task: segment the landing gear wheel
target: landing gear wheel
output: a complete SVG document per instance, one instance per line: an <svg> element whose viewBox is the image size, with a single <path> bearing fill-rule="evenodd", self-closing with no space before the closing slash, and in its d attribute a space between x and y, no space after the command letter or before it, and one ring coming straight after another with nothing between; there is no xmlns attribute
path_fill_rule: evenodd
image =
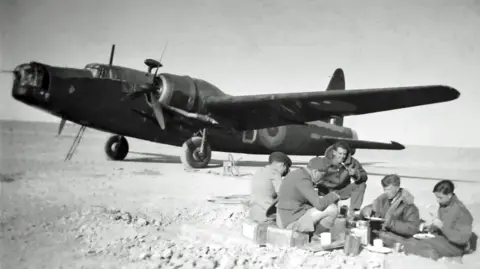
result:
<svg viewBox="0 0 480 269"><path fill-rule="evenodd" d="M182 163L186 168L195 169L203 168L207 167L211 159L211 148L208 142L204 141L204 149L202 154L201 150L202 138L200 137L193 137L185 142L182 146L183 151L180 157Z"/></svg>
<svg viewBox="0 0 480 269"><path fill-rule="evenodd" d="M105 152L110 160L123 160L127 155L129 151L129 145L127 140L124 136L115 135L110 137L107 141L105 145Z"/></svg>

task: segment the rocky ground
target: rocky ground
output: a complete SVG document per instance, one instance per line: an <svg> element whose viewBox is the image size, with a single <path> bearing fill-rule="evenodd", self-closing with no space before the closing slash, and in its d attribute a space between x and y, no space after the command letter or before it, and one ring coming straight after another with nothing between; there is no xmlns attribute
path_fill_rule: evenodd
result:
<svg viewBox="0 0 480 269"><path fill-rule="evenodd" d="M219 214L208 213L204 210L192 211L187 214L165 215L161 217L153 218L143 215L137 215L118 209L93 206L87 209L69 210L65 207L57 209L58 215L29 222L19 213L16 218L1 220L5 230L2 238L7 249L2 268L216 268L317 268L320 263L323 268L364 268L368 264L372 268L381 261L366 261L344 256L342 251L316 254L308 251L290 248L268 247L261 248L240 237L238 224L243 215L242 211L218 210Z"/></svg>

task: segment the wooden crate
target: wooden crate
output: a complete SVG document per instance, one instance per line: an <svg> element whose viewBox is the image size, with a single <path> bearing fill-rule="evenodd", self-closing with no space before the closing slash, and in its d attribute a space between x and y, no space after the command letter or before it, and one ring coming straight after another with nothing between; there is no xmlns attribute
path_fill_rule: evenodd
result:
<svg viewBox="0 0 480 269"><path fill-rule="evenodd" d="M260 245L265 245L266 243L266 238L268 226L266 224L262 224L256 223L252 221L245 220L242 224L242 235L256 243Z"/></svg>
<svg viewBox="0 0 480 269"><path fill-rule="evenodd" d="M246 220L242 223L242 234L257 244L262 245L269 244L277 246L287 246L291 247L294 246L298 247L303 246L309 243L309 234L303 233L295 232L291 230L281 229L272 225L268 226L267 224L261 224Z"/></svg>
<svg viewBox="0 0 480 269"><path fill-rule="evenodd" d="M282 229L275 227L269 226L267 232L267 243L277 246L301 247L309 243L309 235L305 233L296 232L291 230Z"/></svg>

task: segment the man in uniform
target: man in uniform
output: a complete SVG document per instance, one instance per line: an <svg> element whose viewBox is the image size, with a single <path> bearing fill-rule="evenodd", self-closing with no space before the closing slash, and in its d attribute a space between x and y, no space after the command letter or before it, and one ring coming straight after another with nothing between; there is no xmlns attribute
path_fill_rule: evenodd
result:
<svg viewBox="0 0 480 269"><path fill-rule="evenodd" d="M428 238L421 240L411 240L405 244L405 253L426 257L435 260L445 257L450 257L461 258L464 254L471 253L476 242L476 234L473 233L473 216L467 208L454 192L455 187L452 181L448 180L443 180L434 185L433 192L439 204L437 215L432 221L422 224L419 230L423 231L429 231L436 235L432 238Z"/></svg>
<svg viewBox="0 0 480 269"><path fill-rule="evenodd" d="M325 151L325 158L330 162L325 174L318 186L319 192L323 194L333 191L340 195L342 201L351 198L349 210L350 214L353 215L355 211L359 211L362 205L366 188L366 183L368 176L359 161L352 157L352 152L349 146L345 143L341 142L337 142Z"/></svg>
<svg viewBox="0 0 480 269"><path fill-rule="evenodd" d="M291 172L286 176L281 185L279 191L279 197L277 207L277 224L279 228L294 230L295 231L308 233L315 232L317 233L330 230L338 214L338 208L336 204L340 197L336 193L332 192L321 198L315 189L315 185L323 175L328 165L328 161L323 158L315 157L309 161L307 167L303 167Z"/></svg>
<svg viewBox="0 0 480 269"><path fill-rule="evenodd" d="M400 176L393 174L385 176L381 181L381 184L385 192L375 199L371 205L368 205L361 209L361 214L363 218L375 217L382 218L384 221L379 232L379 236L383 241L386 246L391 247L395 242L403 243L417 233L420 225L420 220L419 209L414 203L414 198L412 194L405 189L400 187Z"/></svg>
<svg viewBox="0 0 480 269"><path fill-rule="evenodd" d="M291 159L285 154L281 152L273 152L269 157L269 164L259 169L251 179L251 198L250 203L249 218L254 221L259 223L270 222L274 223L275 219L274 211L267 217L267 210L273 208L276 201L278 190L283 177L287 174L292 163Z"/></svg>

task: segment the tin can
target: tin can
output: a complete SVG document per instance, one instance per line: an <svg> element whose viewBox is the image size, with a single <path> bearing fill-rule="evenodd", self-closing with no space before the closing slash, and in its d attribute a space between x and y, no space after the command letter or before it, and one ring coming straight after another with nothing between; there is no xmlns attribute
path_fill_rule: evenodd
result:
<svg viewBox="0 0 480 269"><path fill-rule="evenodd" d="M355 235L351 234L350 234L346 236L346 238L344 248L344 253L348 256L358 256L361 250L361 238Z"/></svg>
<svg viewBox="0 0 480 269"><path fill-rule="evenodd" d="M368 221L360 220L362 221L357 221L357 227L360 228L364 228L368 227L369 224Z"/></svg>
<svg viewBox="0 0 480 269"><path fill-rule="evenodd" d="M347 220L346 223L346 227L347 229L356 228L356 222L353 220Z"/></svg>
<svg viewBox="0 0 480 269"><path fill-rule="evenodd" d="M367 245L370 243L371 239L370 229L367 225L367 227L357 227L357 235L360 236L362 245Z"/></svg>

